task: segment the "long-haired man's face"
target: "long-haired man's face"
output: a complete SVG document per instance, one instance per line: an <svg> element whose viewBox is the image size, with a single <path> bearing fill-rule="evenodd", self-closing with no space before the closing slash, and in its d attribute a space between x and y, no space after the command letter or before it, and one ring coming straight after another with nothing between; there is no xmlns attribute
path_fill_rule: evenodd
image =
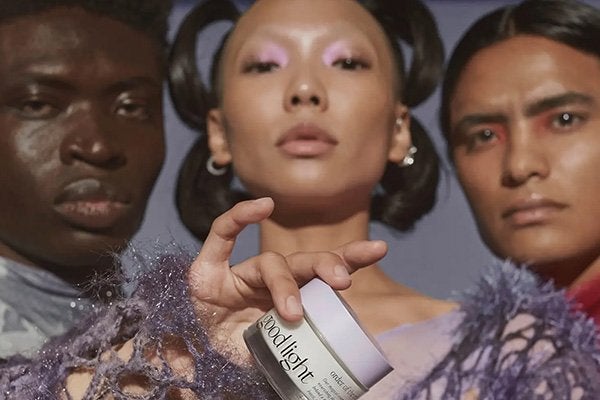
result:
<svg viewBox="0 0 600 400"><path fill-rule="evenodd" d="M482 50L471 59L462 73L451 101L452 152L459 178L474 212L484 240L498 255L522 262L552 266L575 262L584 265L598 258L600 253L600 111L600 60L594 56L545 38L534 36L517 36Z"/></svg>

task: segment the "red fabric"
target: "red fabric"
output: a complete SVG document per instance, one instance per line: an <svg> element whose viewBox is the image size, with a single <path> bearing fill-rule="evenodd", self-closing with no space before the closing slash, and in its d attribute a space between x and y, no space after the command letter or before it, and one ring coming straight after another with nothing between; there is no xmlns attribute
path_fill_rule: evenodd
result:
<svg viewBox="0 0 600 400"><path fill-rule="evenodd" d="M600 327L600 275L593 279L578 285L568 291L568 295L578 304L578 308L594 319L596 325Z"/></svg>

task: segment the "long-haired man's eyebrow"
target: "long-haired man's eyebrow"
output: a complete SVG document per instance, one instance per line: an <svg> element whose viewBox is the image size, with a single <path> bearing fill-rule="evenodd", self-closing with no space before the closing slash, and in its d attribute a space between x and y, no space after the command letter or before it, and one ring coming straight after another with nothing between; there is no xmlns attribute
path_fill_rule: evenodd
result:
<svg viewBox="0 0 600 400"><path fill-rule="evenodd" d="M469 114L461 118L452 129L452 134L458 134L462 133L466 131L471 127L481 124L500 123L506 123L508 119L505 115L499 114L490 114L481 113L477 114Z"/></svg>
<svg viewBox="0 0 600 400"><path fill-rule="evenodd" d="M551 109L572 104L591 104L595 102L592 96L578 92L567 92L562 94L550 97L544 98L526 106L524 113L528 117L532 117Z"/></svg>

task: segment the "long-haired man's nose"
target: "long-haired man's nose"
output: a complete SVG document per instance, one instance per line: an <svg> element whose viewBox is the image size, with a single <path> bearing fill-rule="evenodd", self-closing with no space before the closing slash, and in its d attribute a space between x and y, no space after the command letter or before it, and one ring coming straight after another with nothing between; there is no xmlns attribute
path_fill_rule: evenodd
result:
<svg viewBox="0 0 600 400"><path fill-rule="evenodd" d="M502 183L506 186L518 186L525 183L530 179L535 178L542 179L548 176L549 170L547 165L543 159L530 157L526 159L521 158L519 159L514 159L507 161L507 165L505 167L502 176Z"/></svg>

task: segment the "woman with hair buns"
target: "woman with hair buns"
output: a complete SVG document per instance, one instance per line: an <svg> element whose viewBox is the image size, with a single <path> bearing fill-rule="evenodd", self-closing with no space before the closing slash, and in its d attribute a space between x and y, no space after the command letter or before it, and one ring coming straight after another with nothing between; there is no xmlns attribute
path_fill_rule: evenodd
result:
<svg viewBox="0 0 600 400"><path fill-rule="evenodd" d="M202 241L214 218L240 199L270 196L276 204L272 215L260 223L260 251L287 254L297 251L317 251L337 247L342 243L369 238L369 221L379 221L400 230L407 230L433 207L438 180L438 157L425 131L409 111L432 94L440 76L444 52L435 23L428 9L420 1L288 0L260 0L241 14L231 2L219 0L203 2L186 17L176 37L170 59L170 89L176 109L183 120L201 134L180 171L177 202L183 222ZM453 304L426 297L391 279L375 264L353 274L353 285L341 293L369 332L382 338L398 327L437 317L453 309ZM210 87L203 85L195 59L198 32L220 19L235 22L215 54L211 68ZM400 41L413 48L407 71ZM377 384L367 396L381 399L385 392ZM244 185L245 193L231 187L234 176Z"/></svg>
<svg viewBox="0 0 600 400"><path fill-rule="evenodd" d="M428 11L420 2L360 2L353 1L265 0L256 3L242 15L228 1L207 1L194 10L181 25L171 56L170 87L176 108L183 120L202 133L181 169L177 199L182 218L190 230L203 240L214 218L242 198L271 196L276 204L273 214L260 224L260 250L287 254L294 251L334 248L347 241L368 238L369 221L378 220L400 230L407 230L433 206L438 179L438 158L427 135L409 112L432 92L438 80L443 54L436 27ZM422 297L384 275L376 264L355 275L355 283L344 295L371 332L378 334L405 322L425 319L448 309L448 305ZM238 21L213 59L211 90L202 85L194 59L197 32L221 18ZM404 72L404 60L397 39L403 39L415 48L409 72ZM231 188L233 176L238 177L247 191L243 193Z"/></svg>

